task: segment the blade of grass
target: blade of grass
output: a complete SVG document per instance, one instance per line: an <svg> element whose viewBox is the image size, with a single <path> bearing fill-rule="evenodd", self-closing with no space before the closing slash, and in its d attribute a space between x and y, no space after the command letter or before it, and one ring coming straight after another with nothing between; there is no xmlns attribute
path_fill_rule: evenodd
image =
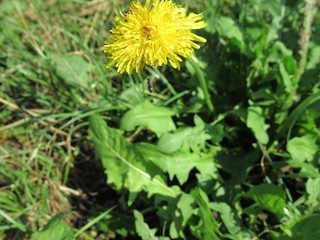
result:
<svg viewBox="0 0 320 240"><path fill-rule="evenodd" d="M275 137L275 139L278 139L280 137L288 130L287 137L287 141L289 141L291 133L291 130L298 119L301 115L307 108L307 107L316 102L320 100L320 91L312 95L307 98L296 107L282 125L278 128L277 133Z"/></svg>
<svg viewBox="0 0 320 240"><path fill-rule="evenodd" d="M19 229L24 232L28 231L27 230L26 226L19 222L15 220L8 215L3 211L0 208L0 215L6 219L8 221L14 225L14 227L18 228Z"/></svg>
<svg viewBox="0 0 320 240"><path fill-rule="evenodd" d="M116 208L116 205L112 207L107 210L98 216L93 219L84 226L79 230L76 232L74 236L76 237L83 233L85 231L98 222L106 216L114 209Z"/></svg>

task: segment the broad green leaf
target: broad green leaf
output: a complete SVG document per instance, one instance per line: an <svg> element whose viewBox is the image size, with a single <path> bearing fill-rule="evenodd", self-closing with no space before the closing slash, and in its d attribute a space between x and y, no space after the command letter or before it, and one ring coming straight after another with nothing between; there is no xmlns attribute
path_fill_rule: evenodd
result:
<svg viewBox="0 0 320 240"><path fill-rule="evenodd" d="M291 233L290 235L291 239L308 240L312 240L319 239L320 237L320 227L319 229L320 223L320 214L316 214L312 215L307 215L300 217L290 229L289 229Z"/></svg>
<svg viewBox="0 0 320 240"><path fill-rule="evenodd" d="M212 209L220 213L220 216L223 222L230 234L225 234L225 237L235 240L239 240L252 239L255 235L248 230L243 227L241 223L239 218L237 218L237 215L232 210L230 206L224 202L211 202L210 205L211 209Z"/></svg>
<svg viewBox="0 0 320 240"><path fill-rule="evenodd" d="M157 216L163 219L167 222L171 239L185 239L185 227L188 226L190 218L192 219L192 214L195 213L194 201L190 194L188 194L181 192L174 198L170 198L163 196L159 195L155 195L155 206L157 209Z"/></svg>
<svg viewBox="0 0 320 240"><path fill-rule="evenodd" d="M234 214L231 209L230 206L223 202L212 202L211 204L210 202L210 207L216 211L220 213L221 213L221 217L226 227L230 233L234 234L241 231L240 223L235 220L234 217L235 217Z"/></svg>
<svg viewBox="0 0 320 240"><path fill-rule="evenodd" d="M273 15L273 17L279 17L281 16L282 6L281 1L277 0L262 0L264 1L258 0L256 3L258 6L260 2L260 8L262 11L266 11L271 12L269 13Z"/></svg>
<svg viewBox="0 0 320 240"><path fill-rule="evenodd" d="M155 234L157 231L157 229L150 229L148 225L144 221L143 215L138 211L134 209L135 223L137 233L142 239L143 240L169 240L169 238L165 237L156 237Z"/></svg>
<svg viewBox="0 0 320 240"><path fill-rule="evenodd" d="M52 218L44 228L42 231L33 233L30 240L58 240L56 239L63 240L75 240L75 236L74 238L72 231L72 228L68 226L66 222L62 219L65 214L59 213L59 214Z"/></svg>
<svg viewBox="0 0 320 240"><path fill-rule="evenodd" d="M286 45L283 42L279 41L275 41L270 50L269 49L269 54L266 61L269 62L282 62L284 58L288 56L292 56L292 50L288 49Z"/></svg>
<svg viewBox="0 0 320 240"><path fill-rule="evenodd" d="M120 127L127 131L132 131L135 127L139 126L148 128L152 131L159 137L164 133L168 132L175 129L175 125L171 117L177 114L172 110L168 108L156 106L146 100L144 103L138 105L134 108L125 113L121 120Z"/></svg>
<svg viewBox="0 0 320 240"><path fill-rule="evenodd" d="M125 101L131 104L136 105L143 103L144 99L144 98L143 94L136 89L136 87L132 87L122 92L119 97L120 99Z"/></svg>
<svg viewBox="0 0 320 240"><path fill-rule="evenodd" d="M230 183L231 181L232 186L239 184L241 184L245 181L249 174L249 172L253 167L255 162L259 159L261 154L260 151L254 150L248 153L243 151L236 154L234 153L227 154L223 155L223 154L217 156L217 158L219 165L224 171L228 172L231 176Z"/></svg>
<svg viewBox="0 0 320 240"><path fill-rule="evenodd" d="M186 182L188 178L190 171L194 168L198 169L201 174L210 176L214 179L217 179L217 169L214 160L214 158L220 148L212 149L211 153L206 154L202 154L185 152L180 152L173 154L168 154L163 152L156 146L151 144L145 143L140 143L136 145L145 158L150 160L164 171L169 173L170 178L173 179L174 176L176 176L180 184L182 184Z"/></svg>
<svg viewBox="0 0 320 240"><path fill-rule="evenodd" d="M303 162L299 160L290 160L286 162L292 167L295 168L301 168L300 172L296 174L290 174L289 177L303 177L307 178L312 177L320 177L319 169L314 166L310 163L306 162Z"/></svg>
<svg viewBox="0 0 320 240"><path fill-rule="evenodd" d="M285 194L281 187L277 186L273 184L263 184L256 186L254 186L244 195L254 200L260 207L269 211L275 214L279 217L281 217L284 215L285 199Z"/></svg>
<svg viewBox="0 0 320 240"><path fill-rule="evenodd" d="M136 231L135 227L134 216L130 216L126 213L118 213L116 211L112 214L108 215L102 220L98 221L95 225L97 228L104 232L114 232L120 235L125 238L126 237L127 237L130 232L134 232Z"/></svg>
<svg viewBox="0 0 320 240"><path fill-rule="evenodd" d="M281 78L284 88L287 93L291 93L294 89L295 88L294 81L294 76L289 74L285 68L284 64L283 63L279 63L279 69L281 76Z"/></svg>
<svg viewBox="0 0 320 240"><path fill-rule="evenodd" d="M206 193L199 188L195 188L195 189L191 191L191 196L193 197L199 208L199 213L198 213L200 218L199 223L197 226L191 226L192 233L199 239L206 240L218 240L220 239L217 234L220 234L217 221L213 216L210 208L208 196L207 197Z"/></svg>
<svg viewBox="0 0 320 240"><path fill-rule="evenodd" d="M188 194L182 192L179 196L179 199L174 207L170 213L172 220L169 231L170 233L171 238L185 237L184 232L186 231L183 231L188 221L192 215L194 211L192 204L194 201L192 197Z"/></svg>
<svg viewBox="0 0 320 240"><path fill-rule="evenodd" d="M297 223L293 226L292 230L293 236L295 239L304 240L310 240L319 239L320 237L320 228L319 230L320 222L320 214L316 214L314 215L302 217L302 219Z"/></svg>
<svg viewBox="0 0 320 240"><path fill-rule="evenodd" d="M285 67L288 74L293 75L297 73L298 68L297 63L295 59L292 55L289 55L285 57L282 62L283 62Z"/></svg>
<svg viewBox="0 0 320 240"><path fill-rule="evenodd" d="M230 17L220 16L216 21L218 31L220 35L229 39L232 44L236 46L242 51L244 47L243 42L244 44L244 40L243 33L241 29L237 23L231 18Z"/></svg>
<svg viewBox="0 0 320 240"><path fill-rule="evenodd" d="M316 68L319 63L320 65L320 46L314 45L311 52L310 53L310 60L309 60L306 68L308 69L312 69Z"/></svg>
<svg viewBox="0 0 320 240"><path fill-rule="evenodd" d="M208 8L204 11L203 15L204 14L207 24L208 23L206 27L204 29L209 33L213 35L217 31L216 26L216 20L218 16L219 15L215 14L216 8L212 7L213 6L208 6Z"/></svg>
<svg viewBox="0 0 320 240"><path fill-rule="evenodd" d="M296 61L292 55L286 55L279 64L279 69L281 76L284 88L287 93L292 93L296 87L297 83L296 81L296 77L297 69L298 69Z"/></svg>
<svg viewBox="0 0 320 240"><path fill-rule="evenodd" d="M185 140L188 139L186 138L192 134L192 128L190 127L185 127L177 129L174 133L166 133L161 136L159 140L157 145L159 149L163 152L168 153L173 153L178 151L182 149L187 152L190 148L189 142Z"/></svg>
<svg viewBox="0 0 320 240"><path fill-rule="evenodd" d="M206 126L202 119L197 115L194 116L195 127L188 127L180 128L173 133L165 133L159 140L157 144L160 150L166 153L172 153L178 151L190 152L191 149L193 153L194 152L199 152L205 148L205 144L207 140L212 138L208 135L205 130Z"/></svg>
<svg viewBox="0 0 320 240"><path fill-rule="evenodd" d="M296 137L290 140L287 145L287 150L290 154L291 156L294 160L303 161L312 161L315 156L315 155L320 149L320 147L317 143L317 139L315 136L309 135L308 135L300 137Z"/></svg>
<svg viewBox="0 0 320 240"><path fill-rule="evenodd" d="M60 77L67 83L74 86L79 87L87 87L89 81L89 77L88 72L90 68L90 64L85 61L81 56L77 55L69 55L71 56L66 56L58 58L54 60L56 64L56 71L59 77Z"/></svg>
<svg viewBox="0 0 320 240"><path fill-rule="evenodd" d="M106 126L101 117L95 115L90 117L90 126L89 133L94 145L96 152L101 159L107 175L108 183L113 184L117 190L127 188L132 193L136 194L143 190L147 192L149 197L150 196L155 193L174 197L176 194L174 190L166 185L164 180L164 176L157 166L143 157L134 145L124 139L116 130Z"/></svg>
<svg viewBox="0 0 320 240"><path fill-rule="evenodd" d="M310 204L317 204L319 203L320 195L320 178L309 178L307 181L306 186L306 190L308 194L308 199L307 203Z"/></svg>
<svg viewBox="0 0 320 240"><path fill-rule="evenodd" d="M262 110L260 107L254 106L250 106L248 109L247 117L246 121L247 125L253 132L257 140L263 144L267 144L269 141L269 137L267 133L267 130L269 126L265 123L265 119L263 115Z"/></svg>

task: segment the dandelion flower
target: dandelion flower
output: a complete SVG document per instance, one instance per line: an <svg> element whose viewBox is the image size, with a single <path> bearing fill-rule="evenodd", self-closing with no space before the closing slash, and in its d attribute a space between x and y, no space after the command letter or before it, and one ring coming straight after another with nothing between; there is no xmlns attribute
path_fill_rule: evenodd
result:
<svg viewBox="0 0 320 240"><path fill-rule="evenodd" d="M150 66L159 66L170 64L175 68L180 69L181 56L190 58L194 50L201 47L193 41L202 42L207 42L204 38L194 34L190 30L200 29L206 26L205 21L199 21L203 18L203 14L186 13L186 9L175 4L170 0L156 0L152 3L147 0L144 6L138 1L132 2L129 11L119 17L115 17L116 26L111 31L111 39L105 42L105 52L109 54L109 61L107 67L116 66L118 72L123 73L125 72L130 73L135 69L137 73L147 65Z"/></svg>

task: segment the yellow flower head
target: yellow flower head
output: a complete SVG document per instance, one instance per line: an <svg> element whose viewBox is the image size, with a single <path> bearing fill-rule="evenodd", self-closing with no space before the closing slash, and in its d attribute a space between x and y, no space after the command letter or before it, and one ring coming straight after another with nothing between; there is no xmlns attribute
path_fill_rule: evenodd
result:
<svg viewBox="0 0 320 240"><path fill-rule="evenodd" d="M135 69L138 73L145 65L154 66L160 66L169 62L175 68L180 69L179 61L183 61L180 56L190 58L194 50L201 47L193 41L204 42L207 40L190 32L193 29L200 29L206 26L205 21L198 21L203 18L203 14L196 14L192 13L187 16L186 9L174 4L171 0L156 0L152 3L148 0L144 6L139 1L131 3L130 10L125 14L121 14L121 18L115 17L116 24L115 28L111 30L112 35L110 40L105 42L105 52L109 53L109 62L107 68L115 65L120 73L126 72L130 73Z"/></svg>

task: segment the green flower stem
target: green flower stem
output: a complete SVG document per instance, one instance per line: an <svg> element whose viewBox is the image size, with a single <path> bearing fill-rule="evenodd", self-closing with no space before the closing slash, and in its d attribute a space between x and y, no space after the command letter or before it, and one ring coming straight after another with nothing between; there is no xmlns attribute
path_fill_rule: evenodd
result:
<svg viewBox="0 0 320 240"><path fill-rule="evenodd" d="M305 0L305 7L303 23L302 28L300 32L299 44L300 46L300 59L297 72L293 80L294 80L294 88L289 95L287 99L285 104L285 108L288 109L292 106L294 98L296 96L302 74L304 73L307 62L308 50L309 42L311 34L311 29L314 17L317 11L317 8L318 0Z"/></svg>
<svg viewBox="0 0 320 240"><path fill-rule="evenodd" d="M205 101L210 111L212 112L214 111L214 107L212 103L210 94L208 88L204 73L199 66L198 61L193 55L189 62L191 63L194 68L195 72L197 78L201 88L204 94Z"/></svg>
<svg viewBox="0 0 320 240"><path fill-rule="evenodd" d="M299 62L299 67L298 72L296 78L296 89L298 86L298 84L301 77L305 69L307 61L308 48L310 36L311 36L311 28L314 17L317 11L317 6L318 0L305 0L305 11L304 16L303 27L300 33L300 38L299 42L301 47L300 52L301 58Z"/></svg>

